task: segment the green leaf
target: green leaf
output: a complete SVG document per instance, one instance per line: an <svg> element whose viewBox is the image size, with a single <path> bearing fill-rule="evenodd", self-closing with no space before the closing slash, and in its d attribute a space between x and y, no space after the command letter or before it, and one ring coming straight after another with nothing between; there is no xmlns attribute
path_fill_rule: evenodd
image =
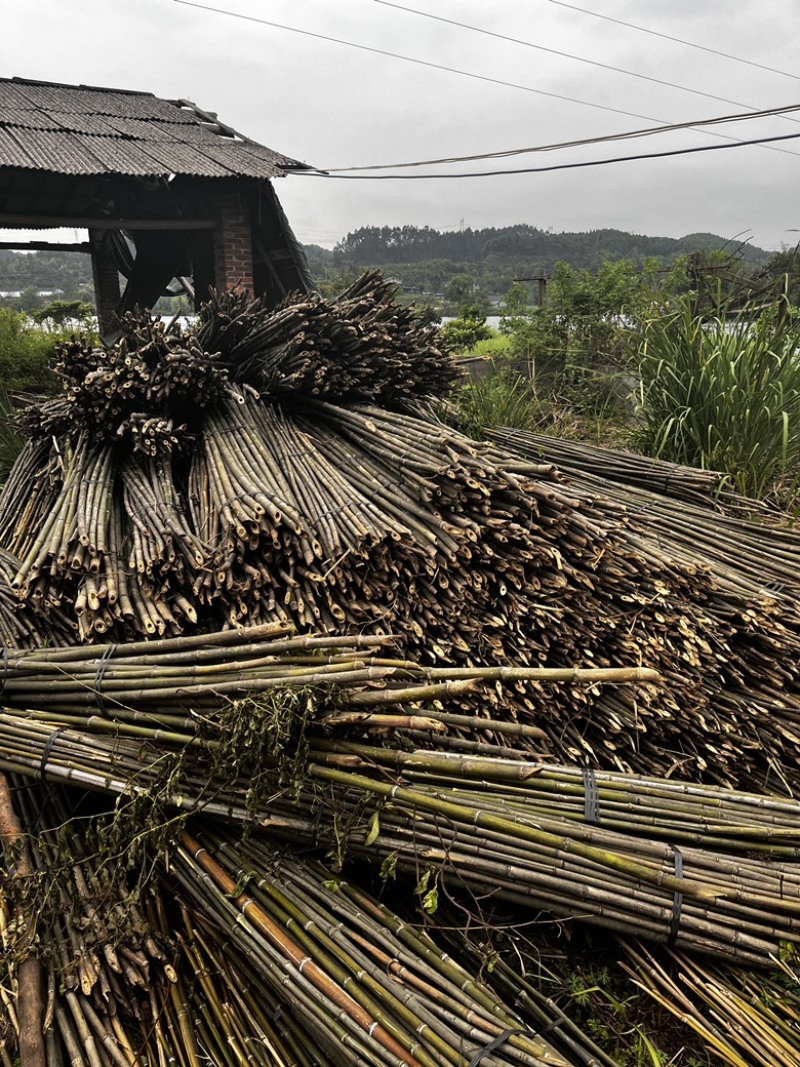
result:
<svg viewBox="0 0 800 1067"><path fill-rule="evenodd" d="M398 860L398 852L391 852L384 859L381 866L380 873L381 880L385 882L396 877L397 864Z"/></svg>
<svg viewBox="0 0 800 1067"><path fill-rule="evenodd" d="M379 813L375 811L370 821L370 828L365 841L365 846L368 847L374 843L380 832Z"/></svg>
<svg viewBox="0 0 800 1067"><path fill-rule="evenodd" d="M438 907L438 891L435 885L424 895L422 902L422 908L427 914L432 915L435 913Z"/></svg>

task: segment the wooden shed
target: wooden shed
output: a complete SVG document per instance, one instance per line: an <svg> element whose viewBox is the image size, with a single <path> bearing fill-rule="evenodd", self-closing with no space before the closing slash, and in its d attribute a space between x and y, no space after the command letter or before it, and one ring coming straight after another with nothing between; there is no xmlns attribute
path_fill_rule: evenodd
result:
<svg viewBox="0 0 800 1067"><path fill-rule="evenodd" d="M65 227L88 231L88 243L52 245L47 241L0 243L3 248L65 248L91 254L101 333L112 327L114 315L137 305L151 307L173 279L178 278L196 301L204 298L210 285L222 288L238 283L275 304L286 292L312 286L302 250L293 236L270 180L308 167L243 136L188 100L167 100L142 92L11 79L0 79L0 228L35 230ZM128 280L121 293L120 273Z"/></svg>

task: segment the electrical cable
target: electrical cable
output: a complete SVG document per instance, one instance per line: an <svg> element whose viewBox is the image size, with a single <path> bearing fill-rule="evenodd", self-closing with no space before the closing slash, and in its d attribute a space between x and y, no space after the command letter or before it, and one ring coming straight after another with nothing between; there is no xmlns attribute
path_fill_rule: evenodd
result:
<svg viewBox="0 0 800 1067"><path fill-rule="evenodd" d="M800 76L789 72L785 71L719 50L690 41L679 38L600 13L560 0L548 0L553 4L641 32L727 59L733 61L796 80L800 80Z"/></svg>
<svg viewBox="0 0 800 1067"><path fill-rule="evenodd" d="M666 120L616 108L478 74L420 59L299 28L225 9L198 3L193 0L173 0L174 3L221 15L275 28L363 51L462 76L488 83L516 89L542 96L625 116L663 124ZM774 138L753 144L762 144L768 149L794 155L799 154L770 145L769 141L777 141L783 138ZM733 138L710 130L710 135L737 143Z"/></svg>
<svg viewBox="0 0 800 1067"><path fill-rule="evenodd" d="M465 23L387 0L372 0L378 4L483 35L596 67L652 83L668 87L716 101L744 108L752 108L752 105L746 104L666 80L632 71L585 57L569 53Z"/></svg>
<svg viewBox="0 0 800 1067"><path fill-rule="evenodd" d="M320 167L314 168L331 174L352 171L396 169L474 161L485 159L498 159L533 153L538 153L639 138L660 133L699 128L705 126L778 116L790 112L800 111L800 105L788 105L783 107L739 113L711 118L663 125L619 133L529 147L460 156L445 157L409 162L342 167Z"/></svg>
<svg viewBox="0 0 800 1067"><path fill-rule="evenodd" d="M225 9L198 3L193 0L172 0L177 4L275 28L371 53L462 76L503 87L511 88L558 100L650 122L661 122L665 120L543 90L471 72L377 48L314 32Z"/></svg>
<svg viewBox="0 0 800 1067"><path fill-rule="evenodd" d="M352 174L332 173L311 169L286 172L294 176L325 178L331 180L377 181L394 180L408 181L421 180L493 177L509 175L544 173L601 166L618 163L679 156L751 146L765 145L775 142L800 139L800 133L771 137L657 152L564 164L557 164L541 167L467 173L395 174Z"/></svg>

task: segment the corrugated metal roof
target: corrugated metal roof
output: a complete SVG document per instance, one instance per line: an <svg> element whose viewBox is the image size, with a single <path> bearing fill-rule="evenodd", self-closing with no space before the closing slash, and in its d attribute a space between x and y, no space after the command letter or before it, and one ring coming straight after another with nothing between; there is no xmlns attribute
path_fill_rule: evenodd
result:
<svg viewBox="0 0 800 1067"><path fill-rule="evenodd" d="M114 137L119 136L120 131L115 128L116 123L126 121L115 117L101 115L87 112L77 113L51 110L48 115L54 124L49 128L78 133L93 134ZM0 113L0 123L4 120L1 112ZM41 112L31 112L28 114L41 114Z"/></svg>
<svg viewBox="0 0 800 1067"><path fill-rule="evenodd" d="M200 177L231 177L272 178L306 165L247 139L222 125L208 122L208 116L189 103L164 100L150 94L82 86L68 86L15 79L0 79L0 166L41 170L59 174L82 175L111 174L135 176L180 175Z"/></svg>

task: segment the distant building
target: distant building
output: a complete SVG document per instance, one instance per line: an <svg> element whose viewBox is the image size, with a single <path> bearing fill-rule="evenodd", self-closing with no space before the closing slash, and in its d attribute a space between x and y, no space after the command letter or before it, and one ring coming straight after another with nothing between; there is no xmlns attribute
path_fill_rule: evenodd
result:
<svg viewBox="0 0 800 1067"><path fill-rule="evenodd" d="M63 295L64 290L60 289L44 290L46 289L34 290L37 296L42 297L55 297ZM0 289L0 298L11 298L16 299L21 297L23 290L5 291Z"/></svg>

